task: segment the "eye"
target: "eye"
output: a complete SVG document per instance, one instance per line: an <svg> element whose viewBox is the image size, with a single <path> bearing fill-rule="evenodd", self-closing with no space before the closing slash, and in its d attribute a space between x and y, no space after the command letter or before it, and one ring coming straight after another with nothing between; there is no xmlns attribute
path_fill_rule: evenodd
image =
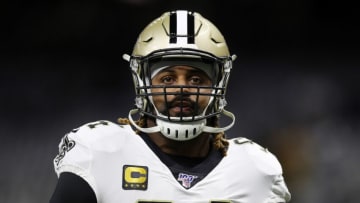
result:
<svg viewBox="0 0 360 203"><path fill-rule="evenodd" d="M193 84L197 85L202 83L202 79L198 76L192 76L190 79L191 84Z"/></svg>
<svg viewBox="0 0 360 203"><path fill-rule="evenodd" d="M171 76L165 76L161 78L161 82L166 84L170 84L174 82L174 78Z"/></svg>

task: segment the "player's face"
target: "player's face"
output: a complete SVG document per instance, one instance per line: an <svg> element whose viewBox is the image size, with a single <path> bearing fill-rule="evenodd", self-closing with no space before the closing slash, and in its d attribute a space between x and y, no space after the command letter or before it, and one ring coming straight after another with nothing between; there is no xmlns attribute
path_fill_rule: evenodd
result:
<svg viewBox="0 0 360 203"><path fill-rule="evenodd" d="M212 83L209 77L202 71L195 68L190 67L186 66L174 66L163 70L153 77L152 81L152 85L166 86L166 88L152 88L152 93L161 93L161 94L153 96L153 100L155 105L159 112L163 114L163 115L179 117L180 116L195 116L200 114L206 107L209 101L210 97L205 95L197 95L198 92L204 94L211 93L211 88ZM197 88L201 86L202 87L210 87L208 88ZM167 95L162 94L166 91Z"/></svg>

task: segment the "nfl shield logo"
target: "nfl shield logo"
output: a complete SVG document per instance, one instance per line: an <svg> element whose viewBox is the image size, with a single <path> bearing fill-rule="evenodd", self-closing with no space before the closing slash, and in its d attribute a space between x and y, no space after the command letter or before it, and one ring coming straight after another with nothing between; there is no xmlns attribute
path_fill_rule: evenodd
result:
<svg viewBox="0 0 360 203"><path fill-rule="evenodd" d="M191 183L195 180L194 179L198 178L198 176L185 174L183 173L179 173L178 178L177 180L182 183L182 186L186 188L190 188L191 187Z"/></svg>

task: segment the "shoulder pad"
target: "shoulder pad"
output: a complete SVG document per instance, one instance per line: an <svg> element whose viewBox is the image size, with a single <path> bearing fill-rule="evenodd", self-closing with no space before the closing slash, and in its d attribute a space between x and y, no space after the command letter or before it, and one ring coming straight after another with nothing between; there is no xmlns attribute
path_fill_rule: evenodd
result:
<svg viewBox="0 0 360 203"><path fill-rule="evenodd" d="M78 128L74 129L69 133L73 134L77 134L81 135L84 134L88 135L99 134L105 135L113 133L115 131L120 131L130 127L131 126L125 125L121 125L114 123L110 121L102 120L98 120L100 121L91 122L83 125Z"/></svg>
<svg viewBox="0 0 360 203"><path fill-rule="evenodd" d="M118 125L110 121L104 120L98 120L100 121L96 121L84 124L81 126L72 130L71 133L77 133L79 131L83 131L100 129L105 127L109 128L114 127L118 127L121 125Z"/></svg>
<svg viewBox="0 0 360 203"><path fill-rule="evenodd" d="M236 138L232 139L233 143L234 143L239 146L240 145L242 145L245 153L250 157L257 166L258 164L258 168L265 171L271 171L277 173L282 173L282 168L280 164L275 155L270 152L267 148L265 148L249 139L242 137L238 137L240 138Z"/></svg>
<svg viewBox="0 0 360 203"><path fill-rule="evenodd" d="M247 138L241 137L237 137L239 138L234 138L233 140L235 144L244 144L246 143L253 144L260 149L266 152L268 152L268 149L263 147L255 142L254 142L251 140Z"/></svg>
<svg viewBox="0 0 360 203"><path fill-rule="evenodd" d="M130 126L131 125L120 125L109 121L103 120L99 120L101 121L97 121L85 124L78 128L74 129L68 134L69 138L90 148L96 149L101 147L102 150L109 149L125 142L126 137L130 134L134 134L134 132Z"/></svg>
<svg viewBox="0 0 360 203"><path fill-rule="evenodd" d="M239 144L248 143L249 142L253 142L251 140L243 137L237 137L239 138L235 138L233 139L234 143Z"/></svg>
<svg viewBox="0 0 360 203"><path fill-rule="evenodd" d="M129 136L134 136L135 133L129 125L120 125L113 123L109 121L103 120L99 121L88 123L78 128L74 129L63 137L59 145L59 153L56 157L54 161L56 166L60 165L60 161L64 158L66 154L73 154L71 155L66 155L72 157L68 160L75 159L86 159L83 157L90 157L89 153L90 154L94 151L115 151L122 147L123 144L127 143L126 140Z"/></svg>

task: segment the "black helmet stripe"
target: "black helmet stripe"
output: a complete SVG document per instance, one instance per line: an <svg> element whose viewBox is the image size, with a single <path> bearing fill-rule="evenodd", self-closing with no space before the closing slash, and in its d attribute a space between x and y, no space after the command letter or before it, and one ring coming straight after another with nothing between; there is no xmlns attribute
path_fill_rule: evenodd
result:
<svg viewBox="0 0 360 203"><path fill-rule="evenodd" d="M194 17L193 12L189 12L188 15L188 21L187 19L188 25L188 36L187 34L188 38L188 44L194 44L195 42L194 26L195 28L194 21Z"/></svg>
<svg viewBox="0 0 360 203"><path fill-rule="evenodd" d="M193 44L195 43L194 32L194 19L193 12L183 11L172 11L174 12L170 12L170 27L169 25L170 32L169 30L170 36L169 43L173 44L180 43L184 43Z"/></svg>
<svg viewBox="0 0 360 203"><path fill-rule="evenodd" d="M170 39L169 43L176 43L177 41L177 19L176 10L175 12L171 12L170 15Z"/></svg>

